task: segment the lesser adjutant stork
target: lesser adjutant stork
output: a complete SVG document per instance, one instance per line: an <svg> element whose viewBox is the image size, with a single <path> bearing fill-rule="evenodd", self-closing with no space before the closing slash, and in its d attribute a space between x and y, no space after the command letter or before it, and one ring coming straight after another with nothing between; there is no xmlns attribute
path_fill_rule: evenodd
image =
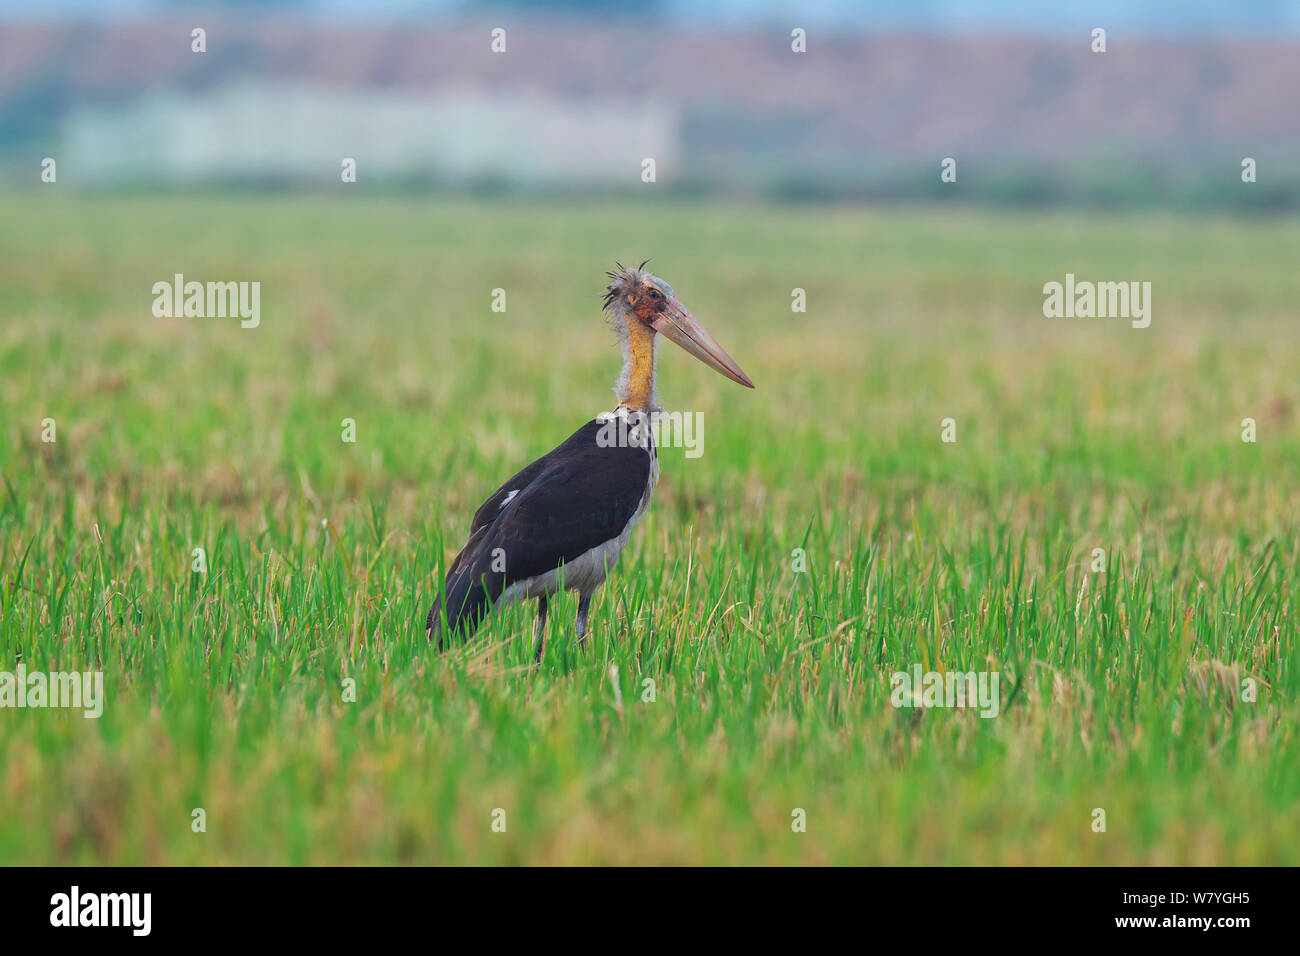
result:
<svg viewBox="0 0 1300 956"><path fill-rule="evenodd" d="M442 631L470 635L491 611L527 598L536 598L535 660L540 660L544 649L548 598L562 589L579 592L575 635L580 645L585 639L591 598L624 548L632 530L649 505L659 470L650 417L658 409L655 390L656 338L660 333L708 366L741 385L754 388L752 381L681 303L670 286L641 267L616 267L605 295L604 309L621 345L624 365L616 386L617 407L582 426L559 446L521 470L493 493L474 514L467 543L449 567L442 598L431 607L426 622L429 637L443 647Z"/></svg>

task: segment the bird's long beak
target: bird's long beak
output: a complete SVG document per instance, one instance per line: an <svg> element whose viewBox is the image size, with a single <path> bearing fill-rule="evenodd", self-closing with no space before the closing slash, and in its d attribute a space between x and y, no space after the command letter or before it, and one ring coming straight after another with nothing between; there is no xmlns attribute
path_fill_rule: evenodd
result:
<svg viewBox="0 0 1300 956"><path fill-rule="evenodd" d="M664 311L656 315L652 322L654 328L705 364L737 383L749 388L755 387L752 381L731 357L698 322L682 304L674 298L669 301Z"/></svg>

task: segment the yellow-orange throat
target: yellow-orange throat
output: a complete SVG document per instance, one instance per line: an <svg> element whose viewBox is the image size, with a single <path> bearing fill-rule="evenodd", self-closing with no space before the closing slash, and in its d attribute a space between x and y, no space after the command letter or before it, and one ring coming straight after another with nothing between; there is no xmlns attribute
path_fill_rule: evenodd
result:
<svg viewBox="0 0 1300 956"><path fill-rule="evenodd" d="M628 322L625 362L618 390L619 404L647 412L653 404L655 367L655 332L637 320L633 319Z"/></svg>

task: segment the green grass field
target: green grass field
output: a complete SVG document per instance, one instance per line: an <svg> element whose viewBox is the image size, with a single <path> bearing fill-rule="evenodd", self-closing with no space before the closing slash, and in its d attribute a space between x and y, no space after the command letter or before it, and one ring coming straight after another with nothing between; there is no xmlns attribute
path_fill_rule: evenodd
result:
<svg viewBox="0 0 1300 956"><path fill-rule="evenodd" d="M1300 546L1299 221L945 210L294 198L50 199L43 193L0 203L0 670L103 670L107 700L99 721L66 710L0 709L0 863L415 863L1300 864L1300 687L1296 651ZM587 650L572 646L573 598L552 602L550 649L540 669L531 667L532 606L516 607L443 656L427 646L422 618L477 505L508 476L611 404L619 354L598 310L604 269L646 257L759 385L741 390L665 343L659 361L661 401L705 416L702 458L665 448L655 503L594 606ZM1042 317L1042 285L1065 276L1153 282L1153 323ZM1001 673L1002 714L890 706L890 675L913 667ZM152 316L153 282L186 279L261 281L261 322ZM793 288L806 289L807 313L791 313ZM491 312L492 289L506 289L507 312ZM1245 417L1257 420L1258 442L1240 440ZM957 442L940 441L942 419L955 419ZM341 441L342 419L356 420L356 444ZM192 572L194 548L206 549L207 574ZM793 809L806 810L806 832L792 832Z"/></svg>

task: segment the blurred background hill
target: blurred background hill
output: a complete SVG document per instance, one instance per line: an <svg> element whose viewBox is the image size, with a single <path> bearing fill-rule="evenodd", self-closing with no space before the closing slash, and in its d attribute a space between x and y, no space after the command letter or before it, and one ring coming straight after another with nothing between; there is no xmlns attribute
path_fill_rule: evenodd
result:
<svg viewBox="0 0 1300 956"><path fill-rule="evenodd" d="M357 160L358 183L368 189L634 193L642 189L642 159L655 158L658 191L688 195L717 193L785 200L916 200L940 195L939 163L955 157L961 199L1006 203L1290 209L1300 202L1300 3L1266 0L1229 4L1092 3L1070 10L1023 2L928 2L908 4L699 2L490 4L362 2L216 3L189 11L175 4L132 2L27 4L0 0L0 168L11 185L36 188L43 157L57 159L60 183L80 189L114 190L205 185L310 189L337 184L343 156ZM1243 190L1240 161L1249 155L1259 164L1259 182ZM1093 27L1107 29L1107 53L1091 52ZM791 52L791 29L807 31L807 53ZM506 30L506 53L490 51L492 29ZM191 51L191 30L205 29L207 52Z"/></svg>

